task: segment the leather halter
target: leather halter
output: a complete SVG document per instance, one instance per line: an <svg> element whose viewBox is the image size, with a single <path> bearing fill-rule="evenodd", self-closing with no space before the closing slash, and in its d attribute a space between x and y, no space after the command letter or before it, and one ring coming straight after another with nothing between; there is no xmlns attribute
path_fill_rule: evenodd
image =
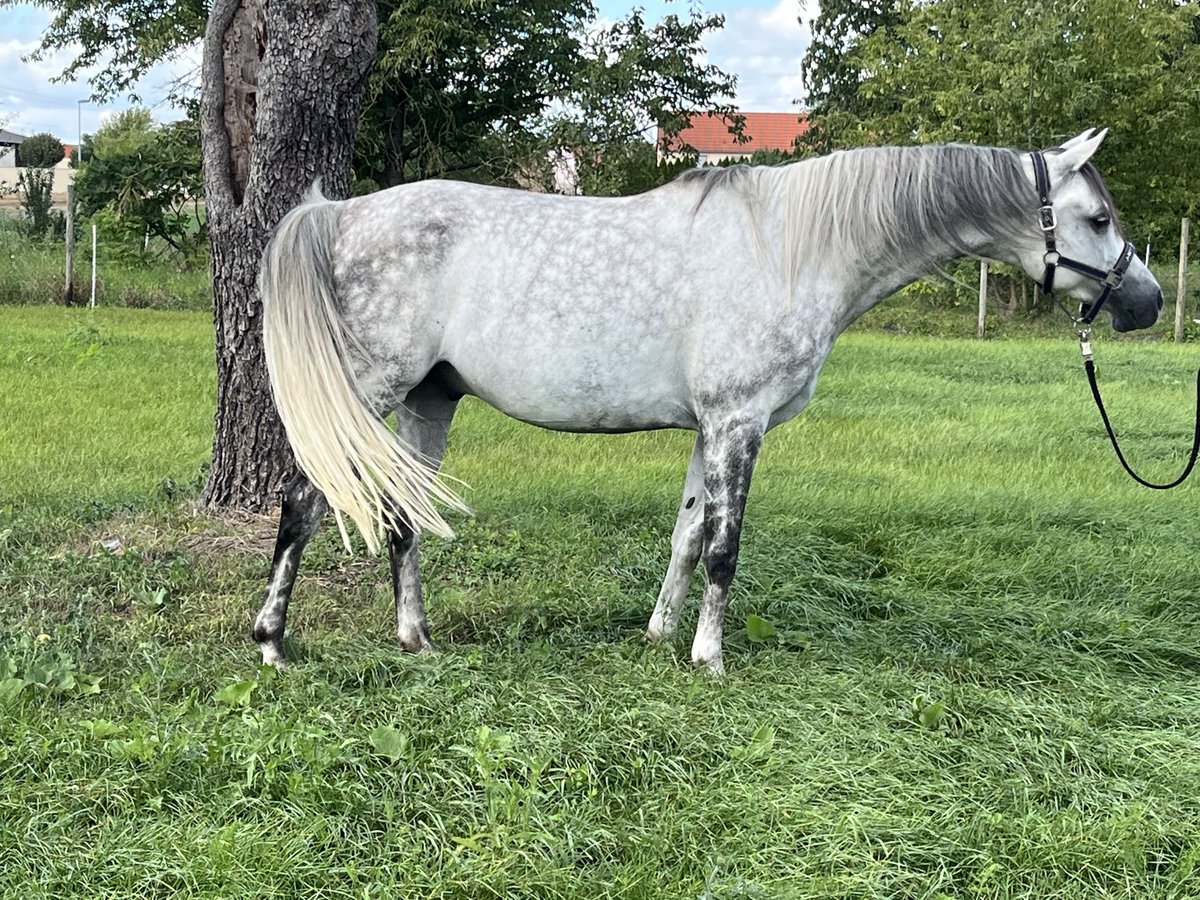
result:
<svg viewBox="0 0 1200 900"><path fill-rule="evenodd" d="M1039 202L1038 216L1045 243L1044 270L1041 286L1044 295L1052 296L1056 267L1062 267L1076 272L1103 285L1100 295L1091 304L1081 303L1077 324L1090 325L1099 313L1113 290L1119 288L1124 276L1136 253L1133 243L1127 240L1119 257L1109 270L1105 271L1064 256L1057 251L1055 233L1057 221L1050 197L1050 182L1048 168L1044 155L1039 151L1031 154Z"/></svg>

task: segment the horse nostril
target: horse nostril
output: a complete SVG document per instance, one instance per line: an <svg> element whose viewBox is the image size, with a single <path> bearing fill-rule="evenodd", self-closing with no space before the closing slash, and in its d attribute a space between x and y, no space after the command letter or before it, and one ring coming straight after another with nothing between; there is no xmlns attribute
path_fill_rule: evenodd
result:
<svg viewBox="0 0 1200 900"><path fill-rule="evenodd" d="M1158 310L1161 311L1164 301L1163 295L1161 289L1157 296L1157 302Z"/></svg>

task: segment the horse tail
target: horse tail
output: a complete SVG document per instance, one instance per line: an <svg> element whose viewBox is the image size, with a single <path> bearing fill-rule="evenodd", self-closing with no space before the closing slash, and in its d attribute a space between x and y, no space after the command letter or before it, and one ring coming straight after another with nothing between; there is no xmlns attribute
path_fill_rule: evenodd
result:
<svg viewBox="0 0 1200 900"><path fill-rule="evenodd" d="M438 478L435 467L388 428L367 402L355 371L354 361L367 362L370 358L346 327L335 299L332 256L341 204L324 198L316 185L301 203L284 217L264 251L258 284L264 312L264 349L272 393L299 468L324 495L336 514L344 542L350 547L341 514L348 516L362 533L371 552L378 552L381 529L406 524L414 530L426 529L448 538L454 533L433 504L434 499L465 512L465 504Z"/></svg>

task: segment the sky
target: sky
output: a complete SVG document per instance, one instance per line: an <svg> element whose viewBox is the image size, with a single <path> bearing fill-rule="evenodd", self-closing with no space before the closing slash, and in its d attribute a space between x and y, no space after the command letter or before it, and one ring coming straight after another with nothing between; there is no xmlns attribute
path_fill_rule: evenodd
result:
<svg viewBox="0 0 1200 900"><path fill-rule="evenodd" d="M709 35L705 43L708 61L738 76L737 105L744 111L789 111L802 93L799 65L808 43L807 31L797 21L803 0L648 0L635 4L645 10L647 21L655 21L667 12L685 16L692 7L708 13L723 13L727 20L723 31ZM35 49L51 16L48 11L25 4L0 9L0 126L23 135L49 131L65 143L76 143L79 133L93 133L108 117L135 104L125 98L102 105L91 102L86 80L62 84L52 81L72 58L67 52L40 62L26 62L22 58ZM198 47L183 54L179 59L151 68L136 85L143 102L160 121L178 117L164 99L169 86L178 78L196 80L200 55ZM597 0L601 20L615 20L625 15L636 5L628 0Z"/></svg>

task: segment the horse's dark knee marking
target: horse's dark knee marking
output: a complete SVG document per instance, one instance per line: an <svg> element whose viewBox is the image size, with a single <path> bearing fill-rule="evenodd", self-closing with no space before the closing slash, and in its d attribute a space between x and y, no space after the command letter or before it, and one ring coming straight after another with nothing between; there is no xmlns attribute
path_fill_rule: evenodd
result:
<svg viewBox="0 0 1200 900"><path fill-rule="evenodd" d="M280 522L273 561L272 570L278 565L284 553L297 543L307 541L317 529L325 508L324 498L308 479L302 475L296 475L285 488L282 501Z"/></svg>
<svg viewBox="0 0 1200 900"><path fill-rule="evenodd" d="M731 584L736 574L738 554L736 549L731 551L727 550L709 555L705 560L705 569L709 582L722 587L726 587Z"/></svg>
<svg viewBox="0 0 1200 900"><path fill-rule="evenodd" d="M704 524L704 560L705 570L710 582L723 586L730 585L736 572L739 553L739 535L728 522L717 522L707 518Z"/></svg>
<svg viewBox="0 0 1200 900"><path fill-rule="evenodd" d="M690 510L695 505L696 499L695 497L691 497L686 500L685 509Z"/></svg>
<svg viewBox="0 0 1200 900"><path fill-rule="evenodd" d="M389 564L393 581L394 592L398 594L400 571L403 558L412 548L416 538L416 533L406 523L400 522L397 528L389 529L387 535L389 554Z"/></svg>

